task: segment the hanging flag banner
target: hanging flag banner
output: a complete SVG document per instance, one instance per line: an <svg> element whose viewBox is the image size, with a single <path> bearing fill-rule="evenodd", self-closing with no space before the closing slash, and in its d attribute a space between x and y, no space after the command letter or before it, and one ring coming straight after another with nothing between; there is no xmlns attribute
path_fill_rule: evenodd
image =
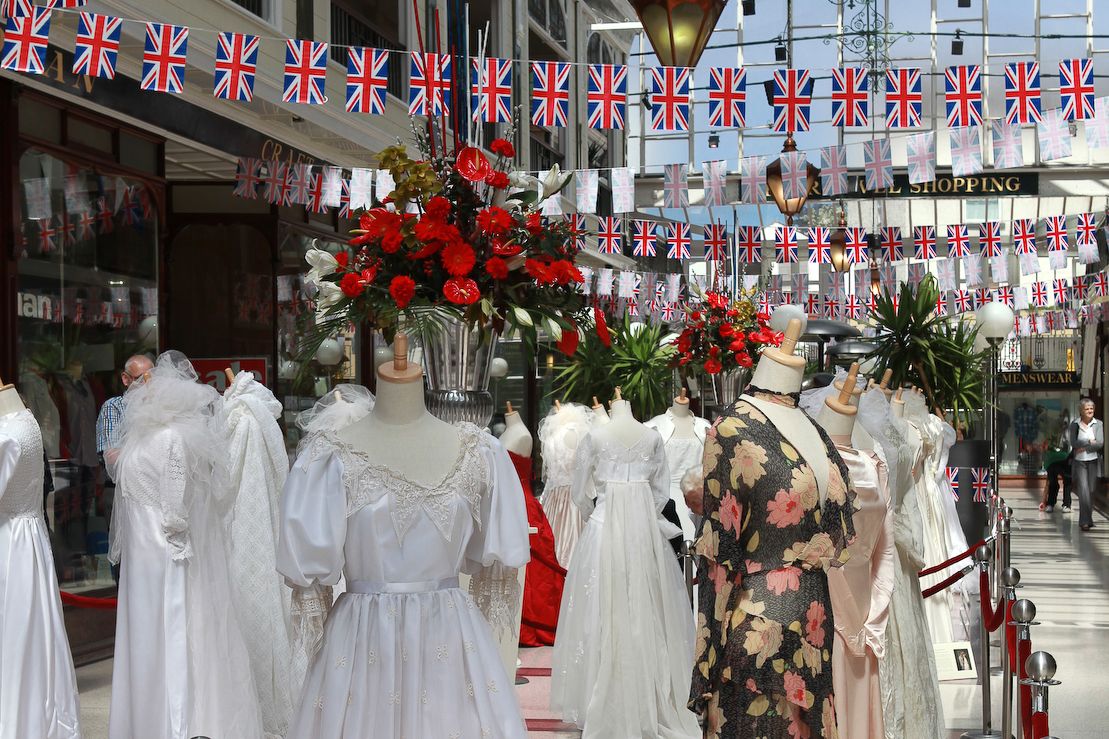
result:
<svg viewBox="0 0 1109 739"><path fill-rule="evenodd" d="M1064 159L1072 155L1072 140L1069 130L1069 125L1060 110L1054 109L1045 112L1042 119L1037 125L1037 132L1040 150L1040 159L1045 162Z"/></svg>
<svg viewBox="0 0 1109 739"><path fill-rule="evenodd" d="M847 151L845 146L830 146L821 148L821 179L820 188L823 195L832 196L845 194L848 188L847 169Z"/></svg>
<svg viewBox="0 0 1109 739"><path fill-rule="evenodd" d="M349 191L350 208L355 210L360 209L367 209L372 207L372 187L375 174L374 170L365 168L353 168L351 172Z"/></svg>
<svg viewBox="0 0 1109 739"><path fill-rule="evenodd" d="M934 266L936 271L938 287L943 291L949 291L957 289L957 283L956 266L953 259L937 259Z"/></svg>
<svg viewBox="0 0 1109 739"><path fill-rule="evenodd" d="M921 125L923 100L921 68L897 68L886 71L886 124L888 128L894 129L913 128Z"/></svg>
<svg viewBox="0 0 1109 739"><path fill-rule="evenodd" d="M726 201L726 190L727 162L723 160L703 162L704 206L709 207L715 207L724 205Z"/></svg>
<svg viewBox="0 0 1109 739"><path fill-rule="evenodd" d="M807 158L803 151L782 152L779 158L781 165L781 178L783 190L783 196L787 199L799 198L805 195L807 187Z"/></svg>
<svg viewBox="0 0 1109 739"><path fill-rule="evenodd" d="M991 121L993 162L994 169L1001 169L1016 168L1024 166L1023 139L1021 128L1016 125L1012 125L1000 120Z"/></svg>
<svg viewBox="0 0 1109 739"><path fill-rule="evenodd" d="M865 180L867 189L872 190L884 189L893 185L893 167L890 140L883 138L863 142Z"/></svg>
<svg viewBox="0 0 1109 739"><path fill-rule="evenodd" d="M935 167L936 157L936 143L934 131L928 131L910 135L907 140L907 150L908 180L910 184L922 184L931 182L936 179Z"/></svg>
<svg viewBox="0 0 1109 739"><path fill-rule="evenodd" d="M689 206L688 185L688 166L683 163L664 165L663 190L663 207L668 208L684 208Z"/></svg>
<svg viewBox="0 0 1109 739"><path fill-rule="evenodd" d="M621 167L611 169L612 183L612 204L614 213L624 213L634 211L634 174L632 169L627 167Z"/></svg>
<svg viewBox="0 0 1109 739"><path fill-rule="evenodd" d="M979 254L967 253L962 260L965 285L970 288L980 287L984 282L983 278L981 257Z"/></svg>
<svg viewBox="0 0 1109 739"><path fill-rule="evenodd" d="M598 193L598 170L578 170L575 174L576 208L579 213L595 213Z"/></svg>
<svg viewBox="0 0 1109 739"><path fill-rule="evenodd" d="M763 156L744 157L741 161L741 193L740 202L754 204L766 203L766 162Z"/></svg>
<svg viewBox="0 0 1109 739"><path fill-rule="evenodd" d="M1102 149L1109 148L1109 97L1096 98L1095 105L1095 113L1094 117L1086 121L1085 129L1087 146L1091 149Z"/></svg>
<svg viewBox="0 0 1109 739"><path fill-rule="evenodd" d="M935 259L937 255L936 248L936 235L934 226L919 226L914 228L914 240L915 250L914 257L917 259L928 260Z"/></svg>
<svg viewBox="0 0 1109 739"><path fill-rule="evenodd" d="M950 129L950 147L952 174L956 177L963 177L980 174L983 170L980 131L980 127L973 127Z"/></svg>

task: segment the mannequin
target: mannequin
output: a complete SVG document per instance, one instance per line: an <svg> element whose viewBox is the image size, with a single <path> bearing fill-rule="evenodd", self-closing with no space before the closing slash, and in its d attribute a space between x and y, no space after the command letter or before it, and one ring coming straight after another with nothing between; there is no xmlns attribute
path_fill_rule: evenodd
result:
<svg viewBox="0 0 1109 739"><path fill-rule="evenodd" d="M450 466L457 456L461 441L456 428L430 414L425 407L422 366L408 363L408 338L401 332L395 339L393 361L380 366L377 371L379 381L374 409L365 418L338 432L339 437L375 464L387 467L418 483L433 484L450 472ZM428 450L436 450L434 455L423 454Z"/></svg>
<svg viewBox="0 0 1109 739"><path fill-rule="evenodd" d="M857 362L852 364L847 379L841 383L837 382L836 385L840 390L838 398L828 397L817 421L821 425L838 446L850 448L853 430L855 426L855 419L858 409L850 403L851 398L854 393L859 366Z"/></svg>
<svg viewBox="0 0 1109 739"><path fill-rule="evenodd" d="M616 440L625 446L630 447L642 438L645 429L644 425L635 419L631 409L631 403L622 399L621 388L617 387L615 391L615 395L610 404L610 417L611 421L602 432L609 437Z"/></svg>
<svg viewBox="0 0 1109 739"><path fill-rule="evenodd" d="M689 400L687 397L687 390L683 387L680 392L679 396L675 397L672 405L670 409L674 426L674 436L677 438L690 438L695 436L695 419L689 407Z"/></svg>
<svg viewBox="0 0 1109 739"><path fill-rule="evenodd" d="M599 404L597 397L593 396L593 402L592 409L594 413L593 420L594 424L599 425L603 425L609 423L610 417L603 404Z"/></svg>
<svg viewBox="0 0 1109 739"><path fill-rule="evenodd" d="M881 391L886 395L887 400L891 399L893 392L892 388L889 387L889 383L892 378L893 370L888 368L883 374L878 386Z"/></svg>
<svg viewBox="0 0 1109 739"><path fill-rule="evenodd" d="M665 413L647 421L645 425L658 431L664 442L671 479L670 491L671 499L664 510L664 516L681 526L685 540L692 541L696 538L696 524L681 488L681 481L688 472L695 469L699 475L703 458L705 438L710 426L709 421L697 417L691 412L686 388L682 388L672 405Z"/></svg>
<svg viewBox="0 0 1109 739"><path fill-rule="evenodd" d="M13 384L5 384L0 387L0 416L3 416L25 410L25 406Z"/></svg>
<svg viewBox="0 0 1109 739"><path fill-rule="evenodd" d="M811 422L801 410L744 394L742 398L756 407L765 414L784 437L795 446L812 468L815 475L822 503L826 496L829 467L829 460L819 434ZM776 393L788 395L799 392L803 381L806 358L793 354L800 334L801 324L800 319L790 319L780 348L765 349L753 374L750 386Z"/></svg>
<svg viewBox="0 0 1109 739"><path fill-rule="evenodd" d="M903 399L903 389L899 388L891 401L891 413L898 418L904 418L905 408L905 403Z"/></svg>
<svg viewBox="0 0 1109 739"><path fill-rule="evenodd" d="M502 444L507 451L520 457L530 458L532 454L534 441L530 431L523 422L518 412L514 410L511 402L507 400L505 418L506 428L503 434L499 437Z"/></svg>

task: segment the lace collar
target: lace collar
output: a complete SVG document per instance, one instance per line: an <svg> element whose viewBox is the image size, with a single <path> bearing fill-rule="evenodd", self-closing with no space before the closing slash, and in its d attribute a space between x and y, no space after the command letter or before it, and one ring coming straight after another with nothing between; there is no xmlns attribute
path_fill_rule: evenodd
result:
<svg viewBox="0 0 1109 739"><path fill-rule="evenodd" d="M472 423L457 423L460 440L457 456L443 477L436 483L429 485L418 483L385 465L373 462L365 454L329 431L320 432L310 447L313 459L333 452L343 464L343 479L347 497L347 517L351 516L370 503L387 495L390 513L398 539L402 541L421 513L426 513L445 540L450 542L454 517L454 496L465 499L477 527L481 526L481 500L488 487L489 473L480 453L486 433Z"/></svg>

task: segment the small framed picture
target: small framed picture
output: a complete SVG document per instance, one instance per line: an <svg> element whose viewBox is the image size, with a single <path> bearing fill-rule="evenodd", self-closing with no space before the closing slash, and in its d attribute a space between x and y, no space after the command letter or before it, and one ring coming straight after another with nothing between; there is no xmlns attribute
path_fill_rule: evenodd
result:
<svg viewBox="0 0 1109 739"><path fill-rule="evenodd" d="M934 650L938 679L942 681L977 679L977 675L973 651L969 641L938 644L934 644Z"/></svg>

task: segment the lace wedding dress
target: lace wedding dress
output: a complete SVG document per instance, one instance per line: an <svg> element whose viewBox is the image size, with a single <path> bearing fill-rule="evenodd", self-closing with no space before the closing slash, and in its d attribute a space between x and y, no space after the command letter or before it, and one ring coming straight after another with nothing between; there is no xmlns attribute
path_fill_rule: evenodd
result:
<svg viewBox="0 0 1109 739"><path fill-rule="evenodd" d="M507 453L495 439L471 424L458 424L461 446L448 474L435 485L420 485L385 467L374 464L327 428L307 437L285 484L278 569L298 591L301 608L318 592L318 616L327 608L326 587L336 583L345 570L347 588L327 617L319 650L312 660L288 736L292 739L431 739L524 739L526 732L511 680L506 674L490 626L457 581L460 571L476 575L473 586L496 613L505 610L496 604L497 578L486 588L482 574L499 565L503 580L529 561L528 525L520 483Z"/></svg>
<svg viewBox="0 0 1109 739"><path fill-rule="evenodd" d="M576 404L563 404L561 411L554 410L540 422L538 433L543 463L543 475L545 487L541 502L554 534L557 561L564 568L568 568L574 550L586 521L571 499L571 493L577 446L589 431L593 411L584 406Z"/></svg>
<svg viewBox="0 0 1109 739"><path fill-rule="evenodd" d="M631 737L656 737L660 739L692 739L701 735L695 716L685 707L693 654L693 617L680 572L666 540L678 533L677 527L661 519L661 510L670 497L670 479L662 439L654 430L644 429L642 438L629 448L616 441L603 441L590 433L578 446L572 498L588 521L573 556L564 591L552 665L551 710L583 729L583 739L625 739Z"/></svg>
<svg viewBox="0 0 1109 739"><path fill-rule="evenodd" d="M0 739L80 739L78 696L73 664L67 639L49 537L43 518L43 446L39 426L29 409L0 416L0 553L0 679Z"/></svg>

